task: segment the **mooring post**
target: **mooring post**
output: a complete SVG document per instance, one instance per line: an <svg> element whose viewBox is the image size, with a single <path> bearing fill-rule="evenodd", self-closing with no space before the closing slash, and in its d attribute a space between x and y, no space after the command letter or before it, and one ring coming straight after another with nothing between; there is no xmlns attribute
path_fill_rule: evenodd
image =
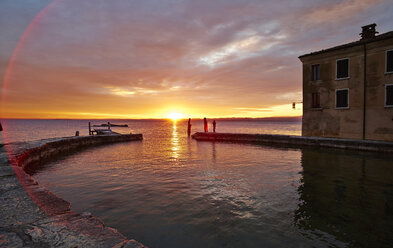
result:
<svg viewBox="0 0 393 248"><path fill-rule="evenodd" d="M88 122L89 134L90 136L91 134L91 124L92 123Z"/></svg>

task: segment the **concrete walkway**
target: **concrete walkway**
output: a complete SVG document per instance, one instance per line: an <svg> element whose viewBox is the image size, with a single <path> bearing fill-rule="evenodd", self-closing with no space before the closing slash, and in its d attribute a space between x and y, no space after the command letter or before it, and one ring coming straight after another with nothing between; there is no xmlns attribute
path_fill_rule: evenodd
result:
<svg viewBox="0 0 393 248"><path fill-rule="evenodd" d="M146 247L134 240L129 240L116 230L105 226L101 220L86 212L81 214L74 213L70 209L70 203L56 196L41 186L24 171L31 166L52 159L61 154L71 153L84 148L111 143L141 140L143 135L111 135L76 137L43 140L31 142L24 142L8 144L0 147L0 247L108 247L125 248L132 247L136 248Z"/></svg>
<svg viewBox="0 0 393 248"><path fill-rule="evenodd" d="M393 153L393 142L376 141L366 140L344 139L333 138L313 137L283 135L261 134L247 134L229 133L197 132L191 137L199 141L215 141L238 142L269 144L297 147L308 146L347 149L359 150L364 151L382 152Z"/></svg>

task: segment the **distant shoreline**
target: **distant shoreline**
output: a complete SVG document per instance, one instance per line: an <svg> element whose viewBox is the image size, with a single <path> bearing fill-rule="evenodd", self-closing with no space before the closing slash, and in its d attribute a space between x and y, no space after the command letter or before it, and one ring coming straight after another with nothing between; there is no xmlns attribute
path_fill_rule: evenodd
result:
<svg viewBox="0 0 393 248"><path fill-rule="evenodd" d="M289 122L301 122L302 118L302 116L296 116L294 117L264 117L260 118L246 117L224 117L216 118L212 117L212 118L207 117L207 119L214 119L218 121L266 121ZM28 118L1 118L0 120L55 120L69 120L92 121L106 121L104 120L111 121L167 121L171 119L165 118L157 118L135 119L72 119L58 118L60 119L52 118L45 119L39 118L34 118L36 119ZM202 118L190 118L193 120L203 120L203 116ZM177 121L184 121L189 119L187 118L183 118L185 119L180 119Z"/></svg>

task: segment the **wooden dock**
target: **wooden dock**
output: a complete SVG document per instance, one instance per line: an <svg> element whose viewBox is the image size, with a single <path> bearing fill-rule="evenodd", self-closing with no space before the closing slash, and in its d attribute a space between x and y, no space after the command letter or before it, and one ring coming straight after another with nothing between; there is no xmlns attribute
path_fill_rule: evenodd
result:
<svg viewBox="0 0 393 248"><path fill-rule="evenodd" d="M88 125L89 131L89 135L103 135L120 134L111 130L111 124L109 121L107 125L106 123L107 128L103 129L93 129L91 128L91 124L89 121ZM96 126L98 125L94 125L92 126ZM101 124L100 126L102 126Z"/></svg>

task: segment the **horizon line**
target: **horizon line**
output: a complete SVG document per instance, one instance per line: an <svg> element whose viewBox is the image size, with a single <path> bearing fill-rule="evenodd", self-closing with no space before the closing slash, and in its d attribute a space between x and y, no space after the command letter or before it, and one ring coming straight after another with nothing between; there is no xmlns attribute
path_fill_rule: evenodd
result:
<svg viewBox="0 0 393 248"><path fill-rule="evenodd" d="M172 120L169 118L0 118L0 120ZM302 115L298 116L283 116L263 117L206 117L208 119L285 119L283 118L289 119L293 119L302 118ZM192 119L204 119L205 117L199 117L195 118L189 117ZM187 120L190 118L180 118L177 120Z"/></svg>

